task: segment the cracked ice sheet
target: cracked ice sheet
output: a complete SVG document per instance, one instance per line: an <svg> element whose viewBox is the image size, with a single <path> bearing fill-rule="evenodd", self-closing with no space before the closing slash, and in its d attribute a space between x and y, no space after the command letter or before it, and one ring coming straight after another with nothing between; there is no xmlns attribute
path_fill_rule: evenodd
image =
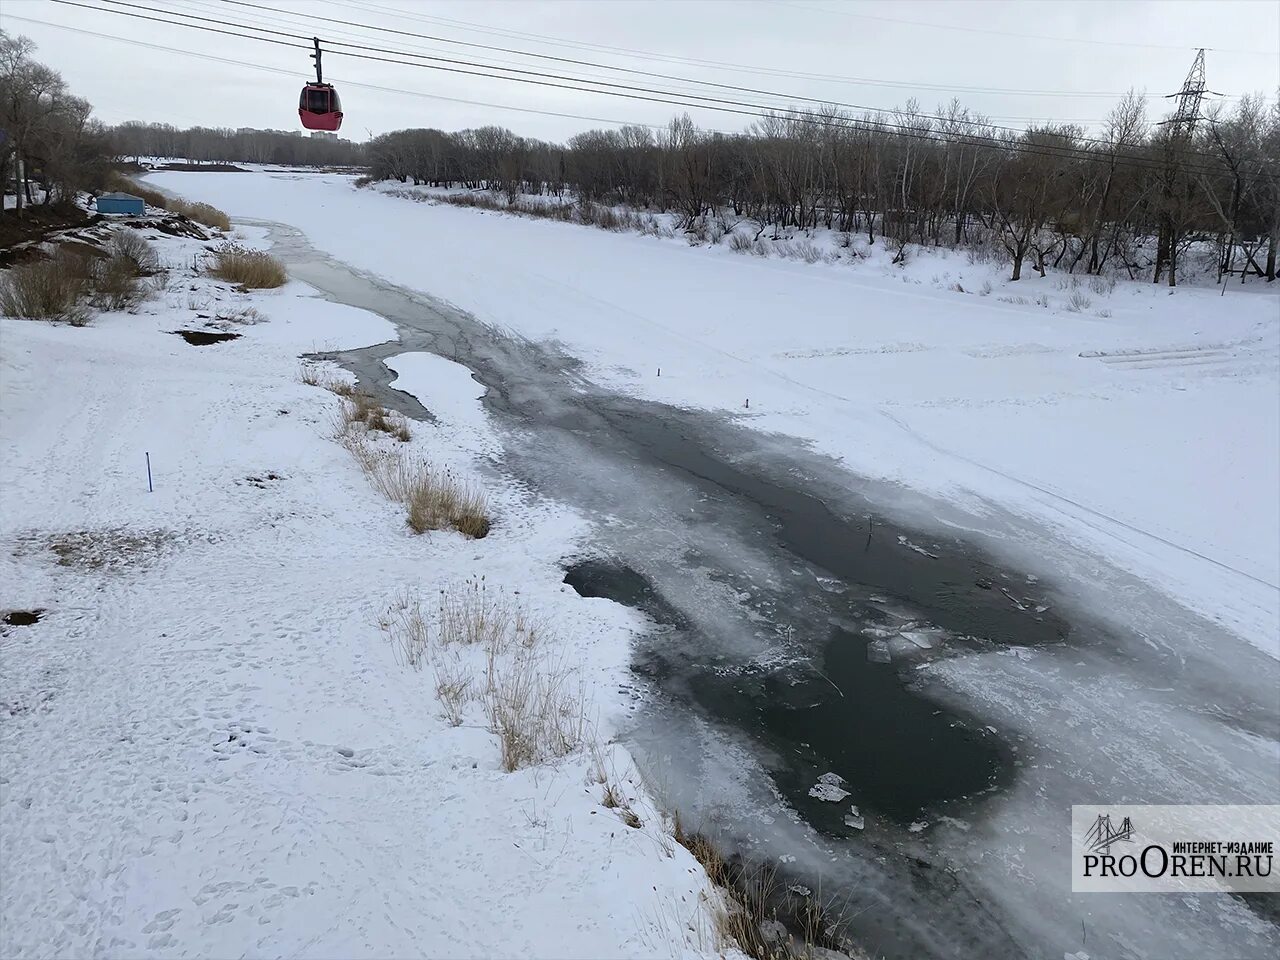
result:
<svg viewBox="0 0 1280 960"><path fill-rule="evenodd" d="M150 179L239 215L280 220L304 229L317 247L388 279L448 300L483 321L533 339L560 341L585 360L592 378L647 399L739 413L750 397L748 424L808 439L861 475L900 483L980 513L985 499L1033 518L1102 555L1280 657L1280 423L1274 398L1280 379L1280 319L1275 291L1166 288L1124 280L1095 304L1113 314L1106 318L939 289L930 274L960 268L964 257L924 251L905 266L892 266L879 246L858 266L783 262L735 255L721 246L693 250L683 243L402 200L351 187L350 178L269 170L228 176L166 171ZM1045 290L1053 279L1011 282L997 266L982 267L996 294ZM1014 560L1050 574L1037 547L994 543ZM903 501L901 510L929 516L928 506Z"/></svg>
<svg viewBox="0 0 1280 960"><path fill-rule="evenodd" d="M918 671L935 693L958 703L980 703L985 714L1022 745L1017 779L1004 794L992 798L983 817L960 828L941 821L932 834L942 852L965 867L966 875L1019 924L1059 940L1065 949L1079 947L1082 917L1086 918L1090 956L1156 956L1184 960L1219 955L1225 942L1241 956L1263 955L1275 929L1231 897L1099 896L1070 893L1070 805L1095 802L1270 803L1280 792L1280 748L1275 739L1219 722L1218 711L1229 715L1234 705L1217 691L1157 688L1146 677L1098 651L1061 647L963 656L929 663ZM1089 749L1087 762L1081 762L1081 743Z"/></svg>

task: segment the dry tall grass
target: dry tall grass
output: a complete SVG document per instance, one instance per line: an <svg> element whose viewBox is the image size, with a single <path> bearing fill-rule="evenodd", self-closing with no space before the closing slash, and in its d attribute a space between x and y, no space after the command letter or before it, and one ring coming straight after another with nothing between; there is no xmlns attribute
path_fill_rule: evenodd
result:
<svg viewBox="0 0 1280 960"><path fill-rule="evenodd" d="M499 739L503 768L509 772L563 757L578 750L585 741L586 725L581 684L572 671L537 651L517 648L511 657L502 658L491 651L482 698L492 731Z"/></svg>
<svg viewBox="0 0 1280 960"><path fill-rule="evenodd" d="M785 885L773 863L748 861L739 855L727 856L704 834L686 832L678 816L673 821L673 838L687 849L702 866L720 898L709 903L721 949L735 948L757 960L811 960L818 952L831 951L860 960L866 960L867 955L847 938L845 904L833 898L824 899L821 892Z"/></svg>
<svg viewBox="0 0 1280 960"><path fill-rule="evenodd" d="M393 645L398 661L416 670L420 669L427 655L429 646L429 630L428 621L416 596L409 591L405 591L392 602L379 619L379 625L387 634Z"/></svg>
<svg viewBox="0 0 1280 960"><path fill-rule="evenodd" d="M182 215L198 223L225 231L230 230L230 221L228 215L217 208L206 203L188 201L181 198L167 198L165 205L169 211Z"/></svg>
<svg viewBox="0 0 1280 960"><path fill-rule="evenodd" d="M460 726L463 721L466 704L471 699L473 680L469 666L457 655L442 655L434 660L433 667L436 694L440 702L443 715L451 726Z"/></svg>
<svg viewBox="0 0 1280 960"><path fill-rule="evenodd" d="M563 757L584 747L587 726L581 677L547 649L545 634L514 597L501 590L489 590L481 577L442 590L430 627L421 603L408 593L397 596L378 621L395 645L398 660L416 669L430 656L438 701L449 724L460 725L467 704L475 699L482 705L490 731L497 737L504 769L508 772ZM434 635L434 643L428 644L428 633Z"/></svg>
<svg viewBox="0 0 1280 960"><path fill-rule="evenodd" d="M425 461L374 444L358 420L346 420L346 413L340 415L339 440L352 454L374 487L390 500L405 505L407 525L416 533L451 528L473 539L483 538L490 530L487 501L481 490L458 480L448 471L436 471Z"/></svg>
<svg viewBox="0 0 1280 960"><path fill-rule="evenodd" d="M368 430L383 432L403 442L411 440L411 433L405 418L394 412L388 411L367 394L359 392L340 381L325 386L345 399L340 411L343 431L348 430L357 424L361 424Z"/></svg>
<svg viewBox="0 0 1280 960"><path fill-rule="evenodd" d="M53 258L13 266L0 277L0 314L23 319L59 321L80 327L88 323L90 314L84 299L91 290L84 259L60 250Z"/></svg>
<svg viewBox="0 0 1280 960"><path fill-rule="evenodd" d="M225 242L212 252L213 264L208 270L213 276L249 289L275 288L283 285L288 279L283 263L264 251L252 250L233 242Z"/></svg>

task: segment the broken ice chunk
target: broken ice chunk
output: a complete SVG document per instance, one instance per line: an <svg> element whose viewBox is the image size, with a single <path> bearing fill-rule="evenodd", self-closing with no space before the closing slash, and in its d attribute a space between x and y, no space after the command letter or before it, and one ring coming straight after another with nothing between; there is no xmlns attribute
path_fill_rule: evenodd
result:
<svg viewBox="0 0 1280 960"><path fill-rule="evenodd" d="M928 822L924 821L913 821L908 828L909 832L913 833L917 833L921 832L929 826Z"/></svg>
<svg viewBox="0 0 1280 960"><path fill-rule="evenodd" d="M820 776L817 782L809 791L809 795L820 800L830 802L838 802L850 795L849 791L843 789L842 785L845 781L838 775L833 772L829 772Z"/></svg>
<svg viewBox="0 0 1280 960"><path fill-rule="evenodd" d="M858 830L863 830L865 826L865 818L861 815L857 805L850 806L850 813L845 815L844 820L845 825Z"/></svg>
<svg viewBox="0 0 1280 960"><path fill-rule="evenodd" d="M941 638L943 633L939 630L926 628L917 630L903 631L901 635L917 647L924 650L932 649Z"/></svg>
<svg viewBox="0 0 1280 960"><path fill-rule="evenodd" d="M867 657L870 662L879 663L889 663L891 660L888 644L884 639L873 641L867 645Z"/></svg>

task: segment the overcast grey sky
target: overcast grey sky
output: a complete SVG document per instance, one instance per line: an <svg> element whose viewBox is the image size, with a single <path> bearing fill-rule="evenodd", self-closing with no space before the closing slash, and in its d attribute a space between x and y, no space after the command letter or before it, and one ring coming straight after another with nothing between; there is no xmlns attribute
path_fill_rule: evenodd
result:
<svg viewBox="0 0 1280 960"><path fill-rule="evenodd" d="M696 89L651 73L783 93L782 98L700 88L704 95L785 106L788 94L888 109L914 96L928 112L953 97L1001 124L1023 128L1032 118L1096 123L1130 86L1148 91L1156 116L1169 108L1160 96L1179 88L1199 46L1207 47L1208 87L1231 96L1257 90L1273 98L1280 83L1280 1L1261 0L1057 0L1050 2L983 0L789 0L728 2L636 0L372 0L252 0L281 12L267 12L216 0L127 0L160 16L165 9L207 18L239 34L243 24L331 40L654 88ZM55 67L109 124L132 119L195 125L295 129L297 91L312 69L305 50L145 21L45 0L1 0L0 28L35 39L39 59ZM340 87L346 114L342 135L357 139L396 128L503 125L525 135L557 140L601 123L546 113L660 125L682 107L350 58L335 49L325 55L325 77ZM368 25L622 67L648 74L621 73L369 30ZM752 118L691 107L698 125L724 130L742 129ZM131 44L26 21L32 20L131 39ZM143 45L138 42L233 61L225 64ZM74 0L88 7L107 8L108 0Z"/></svg>

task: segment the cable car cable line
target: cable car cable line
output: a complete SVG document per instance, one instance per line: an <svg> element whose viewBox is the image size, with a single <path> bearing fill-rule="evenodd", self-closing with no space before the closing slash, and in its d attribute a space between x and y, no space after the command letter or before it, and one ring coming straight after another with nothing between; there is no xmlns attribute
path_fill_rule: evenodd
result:
<svg viewBox="0 0 1280 960"><path fill-rule="evenodd" d="M894 113L893 109L876 107L832 99L827 99L658 73L636 69L482 44L466 41L416 33L354 21L349 21L307 13L299 14L243 0L221 0L222 3L278 14L299 16L318 21L436 42L450 43L593 68L611 70L749 94L767 96L790 102L800 101L879 113ZM991 128L1021 133L1026 131L1001 125L943 117L935 114L918 113L913 116L945 123L959 123L964 125ZM604 80L585 80L529 71L535 75L615 86ZM694 94L675 94L643 87L634 88L648 92L690 96L698 99L719 100ZM382 53L394 52L404 55L405 51L393 51L353 44L346 45ZM1110 146L1108 141L1087 137L1080 137L1081 142ZM102 0L124 6L135 6L121 0ZM438 58L455 63L468 62ZM499 68L520 72L517 68ZM408 54L414 56L425 56L420 54ZM737 101L723 101L738 104Z"/></svg>
<svg viewBox="0 0 1280 960"><path fill-rule="evenodd" d="M848 128L850 123L794 109L785 113L763 105L705 97L696 98L709 102L699 103L643 95L646 90L615 84L607 84L622 90L602 90L522 76L504 76L452 66L408 61L344 50L334 50L331 43L329 52L356 59L429 69L442 72L523 83L544 87L605 95L627 99L696 109L700 108L762 119L780 115L789 120L818 126ZM1159 158L1124 154L1100 154L1084 149L1041 143L1030 145L993 137L964 133L954 133L938 136L901 124L868 118L854 121L904 138L937 143L957 143L1067 160L1107 160L1144 169L1161 168L1165 165ZM84 4L70 0L49 0L57 4L210 32L287 47L311 49L310 45L297 44L271 38L235 33L229 30ZM227 24L236 27L304 39L312 38L239 24ZM1188 170L1208 175L1219 172L1215 168L1187 166ZM450 63L468 63L437 57L426 57ZM549 76L531 71L509 71L540 76ZM359 49L376 49L346 44ZM641 90L637 93L622 92L625 90Z"/></svg>
<svg viewBox="0 0 1280 960"><path fill-rule="evenodd" d="M735 107L745 107L755 110L776 110L793 116L799 114L820 120L827 124L831 123L831 118L810 110L801 110L795 107L780 107L698 94L666 91L660 89L586 78L573 77L514 67L492 66L459 59L372 46L341 41L328 41L329 48L342 47L374 53L413 57L463 67L486 67L516 74L572 83L584 83L608 88L661 96L672 96L705 101L706 109L722 109L710 104L722 104ZM945 123L958 122L968 126L977 126L983 129L994 129L1024 135L1026 130L976 121L953 121L946 118L927 114L914 114L921 119L927 119ZM823 105L840 106L879 114L894 113L890 110L836 101L823 101L813 98L801 97ZM305 40L306 36L273 29L245 24L231 24L242 28L259 32ZM210 23L227 24L226 20L217 20L171 9L164 9L167 14ZM153 11L157 8L142 6L122 0L100 0L104 2L133 9ZM1110 148L1114 146L1108 141L1085 137L1078 137L1079 142ZM915 128L902 124L876 120L886 128L914 132ZM1140 163L1161 163L1145 156L1126 154L1115 154ZM223 0L223 2L269 10L273 9L236 0ZM588 90L583 91L619 96L627 96L627 94L614 94L607 90ZM108 8L96 8L103 12L127 15L124 11L119 11ZM788 95L761 91L767 95L786 100ZM1216 158L1196 153L1198 159L1211 162ZM171 21L159 21L181 26L195 26ZM52 2L76 5L68 0L52 0ZM703 106L703 104L682 104L676 103L672 105ZM561 86L556 83L541 83L545 86ZM376 61L382 58L370 56L365 58ZM438 69L427 64L410 64ZM448 72L469 73L465 69ZM629 95L628 99L647 99ZM565 89L583 90L575 87L561 87ZM345 55L342 50L332 50L341 55ZM320 20L331 20L332 18L315 17ZM388 32L401 33L405 31L395 31L388 28ZM725 112L743 113L739 109ZM725 85L710 83L711 86L719 87ZM957 133L951 136L971 136ZM335 21L351 26L349 22ZM708 83L703 81L689 81L697 83ZM406 34L413 37L422 35ZM472 74L482 76L489 76L485 74ZM539 83L530 79L529 83ZM1074 150L1081 148L1064 148Z"/></svg>
<svg viewBox="0 0 1280 960"><path fill-rule="evenodd" d="M598 123L608 123L623 126L642 126L657 130L664 129L666 125L566 113L453 97L421 91L390 87L346 79L338 79L341 84L347 86L452 103ZM246 68L293 78L298 74L296 70L230 59L200 52L85 29L6 13L5 18L141 47L238 67ZM728 136L733 135L723 131L710 131Z"/></svg>

